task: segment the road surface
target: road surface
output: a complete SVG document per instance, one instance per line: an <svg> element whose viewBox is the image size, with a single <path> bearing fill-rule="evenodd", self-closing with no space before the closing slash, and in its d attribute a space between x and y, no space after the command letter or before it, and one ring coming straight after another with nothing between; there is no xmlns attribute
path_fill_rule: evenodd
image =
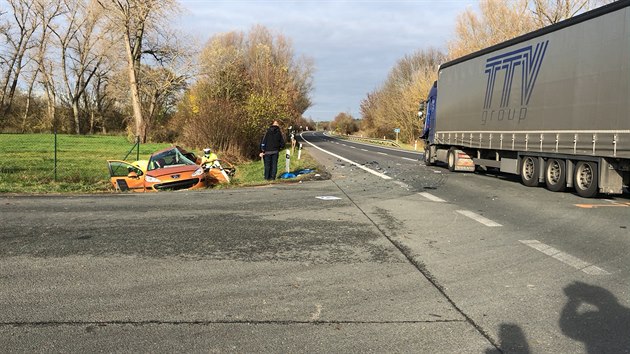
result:
<svg viewBox="0 0 630 354"><path fill-rule="evenodd" d="M54 351L191 352L410 352L418 353L573 352L630 352L629 201L627 196L586 200L569 193L553 193L541 188L527 188L505 175L449 173L446 168L422 166L420 154L366 146L311 133L303 135L305 148L324 165L330 180L234 189L145 194L23 196L0 195L0 346L10 352Z"/></svg>

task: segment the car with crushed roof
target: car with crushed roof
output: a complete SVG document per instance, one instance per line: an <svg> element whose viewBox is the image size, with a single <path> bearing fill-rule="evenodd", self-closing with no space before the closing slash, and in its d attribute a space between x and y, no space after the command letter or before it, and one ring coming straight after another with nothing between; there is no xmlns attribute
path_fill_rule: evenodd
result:
<svg viewBox="0 0 630 354"><path fill-rule="evenodd" d="M108 160L108 168L112 185L118 191L135 191L140 192L170 190L184 190L204 188L208 186L208 173L192 159L190 153L180 147L176 146L158 151L152 154L148 160L140 160L132 163L118 160Z"/></svg>

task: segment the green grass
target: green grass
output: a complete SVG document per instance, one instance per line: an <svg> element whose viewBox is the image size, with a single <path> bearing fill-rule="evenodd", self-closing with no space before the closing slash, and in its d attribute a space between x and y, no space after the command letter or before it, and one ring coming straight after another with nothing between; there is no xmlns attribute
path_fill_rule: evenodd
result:
<svg viewBox="0 0 630 354"><path fill-rule="evenodd" d="M258 160L239 165L237 168L237 173L231 184L237 186L245 186L266 184L270 183L264 179L264 166L262 160ZM310 169L317 170L321 168L316 161L303 149L300 160L297 159L297 149L290 159L289 172L296 172L303 169ZM278 165L278 176L287 171L286 170L286 162L284 150L280 154ZM305 178L302 176L298 176L297 178L284 180L282 179L277 179L274 183L278 183L296 181Z"/></svg>
<svg viewBox="0 0 630 354"><path fill-rule="evenodd" d="M94 135L90 136L62 135L57 135L56 172L55 168L55 139L53 134L0 134L0 193L47 193L70 192L101 192L111 190L108 179L107 160L122 160L133 161L137 159L135 150L128 156L134 145L123 136L112 136ZM168 144L141 144L139 152L140 158L147 158L154 151L170 145Z"/></svg>
<svg viewBox="0 0 630 354"><path fill-rule="evenodd" d="M125 136L113 136L95 135L91 136L57 135L57 163L55 175L55 140L53 134L0 134L0 193L95 193L112 191L107 168L107 160L125 160L130 162L137 159L136 149L132 150L134 144L129 142ZM237 173L230 187L264 184L262 161L258 160L236 166ZM307 168L316 169L318 164L303 151L302 160L291 159L291 171ZM146 159L155 151L170 146L170 144L140 144L139 159ZM279 174L285 170L284 153L281 157L278 166Z"/></svg>

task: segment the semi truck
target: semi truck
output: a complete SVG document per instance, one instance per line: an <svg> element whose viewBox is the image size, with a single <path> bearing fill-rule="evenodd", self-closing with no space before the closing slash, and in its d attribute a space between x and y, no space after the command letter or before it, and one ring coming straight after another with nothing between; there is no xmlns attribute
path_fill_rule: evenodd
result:
<svg viewBox="0 0 630 354"><path fill-rule="evenodd" d="M424 120L422 135L425 144L423 160L427 166L441 161L452 171L474 171L480 168L520 175L521 182L527 186L545 185L549 190L557 192L572 189L580 196L588 198L600 194L622 194L630 182L630 0L621 0L446 63L439 66L438 77L421 107L419 114Z"/></svg>

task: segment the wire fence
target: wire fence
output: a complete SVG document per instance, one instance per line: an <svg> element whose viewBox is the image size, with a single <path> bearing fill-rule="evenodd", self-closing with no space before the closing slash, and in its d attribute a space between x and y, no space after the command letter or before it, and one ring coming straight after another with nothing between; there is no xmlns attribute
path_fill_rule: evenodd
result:
<svg viewBox="0 0 630 354"><path fill-rule="evenodd" d="M130 139L125 136L95 135L41 134L26 134L0 133L0 192L7 192L27 190L32 190L34 185L57 184L66 185L70 184L81 185L80 190L90 190L106 188L109 177L107 165L107 160L114 160L133 161L148 157L151 153L168 144L140 144L139 139L135 138Z"/></svg>

